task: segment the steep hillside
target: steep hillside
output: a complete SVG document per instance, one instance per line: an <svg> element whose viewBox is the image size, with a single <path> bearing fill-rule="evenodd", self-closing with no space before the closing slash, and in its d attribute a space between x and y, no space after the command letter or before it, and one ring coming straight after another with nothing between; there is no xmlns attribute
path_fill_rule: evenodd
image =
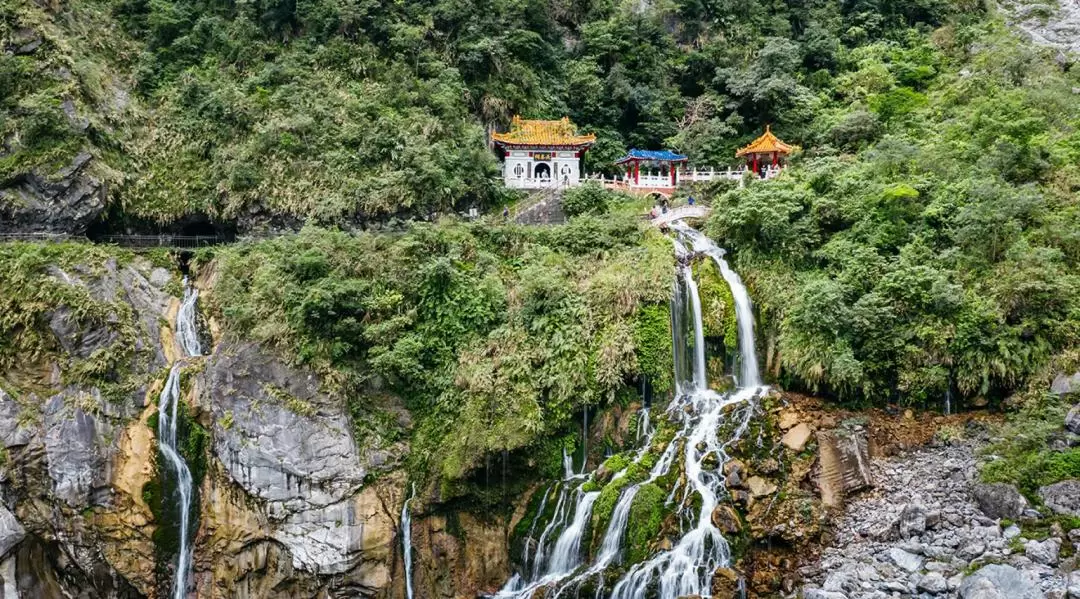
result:
<svg viewBox="0 0 1080 599"><path fill-rule="evenodd" d="M107 201L110 228L181 227L208 220L242 229L294 227L305 221L358 225L395 214L417 216L503 201L504 193L494 182L497 161L486 146L485 133L506 127L514 113L536 117L569 115L581 128L599 134L598 146L587 155L588 170L604 170L628 147L675 146L703 164L727 164L733 150L770 122L790 141L818 147L850 107L849 74L866 62L903 65L903 75L893 85L901 91L922 86L937 70L921 50L926 32L948 19L977 20L984 11L976 4L930 1L830 3L620 2L411 2L265 1L232 4L185 0L92 0L81 2L4 0L0 25L3 44L5 156L0 178L8 214L38 214L37 218L20 217L20 227L81 232ZM871 78L872 94L888 94L889 85ZM91 156L65 171L82 151ZM872 42L887 52L858 50ZM60 180L67 195L46 185Z"/></svg>

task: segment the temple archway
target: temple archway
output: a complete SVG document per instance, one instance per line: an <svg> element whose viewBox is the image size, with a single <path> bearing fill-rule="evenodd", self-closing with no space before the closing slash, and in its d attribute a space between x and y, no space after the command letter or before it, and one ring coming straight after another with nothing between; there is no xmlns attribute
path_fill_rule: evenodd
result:
<svg viewBox="0 0 1080 599"><path fill-rule="evenodd" d="M535 166L534 171L534 177L538 179L551 179L551 170L550 166L546 163L540 163Z"/></svg>

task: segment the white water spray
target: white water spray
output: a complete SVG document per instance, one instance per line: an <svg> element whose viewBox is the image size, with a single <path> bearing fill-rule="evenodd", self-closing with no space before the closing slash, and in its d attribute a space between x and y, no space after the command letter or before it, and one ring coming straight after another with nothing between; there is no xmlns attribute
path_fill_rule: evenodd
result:
<svg viewBox="0 0 1080 599"><path fill-rule="evenodd" d="M158 400L158 439L160 451L168 467L176 477L179 500L179 547L172 595L174 599L183 599L187 595L192 559L191 537L192 503L194 490L191 472L177 447L178 406L180 402L180 372L183 366L182 360L173 364ZM177 315L176 330L177 341L185 357L194 357L203 354L198 337L196 320L198 291L190 286L185 277L184 282L184 297Z"/></svg>
<svg viewBox="0 0 1080 599"><path fill-rule="evenodd" d="M680 262L672 305L672 319L676 396L667 409L667 417L682 424L655 464L646 480L625 487L620 494L595 559L584 568L581 558L581 529L598 494L575 490L573 499L568 497L568 483L564 482L554 514L541 537L530 576L515 575L496 596L502 598L528 599L540 588L548 587L548 597L573 596L585 580L596 579L596 598L605 597L603 575L608 567L618 563L633 501L641 487L667 474L680 456L685 470L685 484L673 487L669 500L691 527L673 547L631 567L607 595L611 599L641 599L654 596L664 599L692 596L711 597L712 578L717 568L730 565L730 551L726 539L712 523L712 513L726 493L721 469L704 466L707 460L721 465L728 460L727 448L743 436L756 410L755 398L763 391L754 344L752 304L740 278L729 267L722 251L703 235L680 224L674 226L679 235L674 247ZM736 391L723 396L709 389L700 296L689 263L696 252L712 257L732 291L738 328L739 366ZM648 410L643 409L639 416L638 437L646 436L631 463L638 463L649 451L653 439ZM545 537L562 528L562 532L551 555L545 560ZM608 484L627 475L628 467L614 474ZM574 517L570 523L565 522L575 500ZM717 434L721 428L727 432L723 441Z"/></svg>
<svg viewBox="0 0 1080 599"><path fill-rule="evenodd" d="M416 490L413 482L411 496L404 502L401 515L401 524L403 543L403 558L405 575L406 591L406 599L413 599L412 560L411 517L409 509L410 503L415 497Z"/></svg>

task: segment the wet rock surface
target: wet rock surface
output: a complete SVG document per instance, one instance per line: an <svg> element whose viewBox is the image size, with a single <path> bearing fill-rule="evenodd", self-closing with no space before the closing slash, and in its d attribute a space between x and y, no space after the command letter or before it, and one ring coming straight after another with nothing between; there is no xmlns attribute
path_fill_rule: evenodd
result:
<svg viewBox="0 0 1080 599"><path fill-rule="evenodd" d="M1002 526L1001 519L988 516L983 509L1031 513L1025 501L1022 508L1010 489L991 487L995 500L987 503L987 486L978 483L975 445L967 442L949 446L929 447L892 457L874 460L868 465L875 482L875 489L850 498L844 512L833 521L833 540L815 563L802 566L805 596L838 599L928 598L932 597L972 599L1066 597L1068 582L1060 550L1067 543L1074 543L1064 531L1063 538L1026 539L1018 526Z"/></svg>

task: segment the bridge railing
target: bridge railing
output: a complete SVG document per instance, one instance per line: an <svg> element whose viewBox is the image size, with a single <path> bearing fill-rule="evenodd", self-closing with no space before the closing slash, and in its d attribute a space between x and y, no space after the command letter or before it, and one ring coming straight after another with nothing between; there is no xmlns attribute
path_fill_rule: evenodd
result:
<svg viewBox="0 0 1080 599"><path fill-rule="evenodd" d="M202 236L170 235L105 235L95 239L97 243L111 244L131 248L158 248L181 249L195 249L212 246L234 241L232 237L221 235Z"/></svg>

